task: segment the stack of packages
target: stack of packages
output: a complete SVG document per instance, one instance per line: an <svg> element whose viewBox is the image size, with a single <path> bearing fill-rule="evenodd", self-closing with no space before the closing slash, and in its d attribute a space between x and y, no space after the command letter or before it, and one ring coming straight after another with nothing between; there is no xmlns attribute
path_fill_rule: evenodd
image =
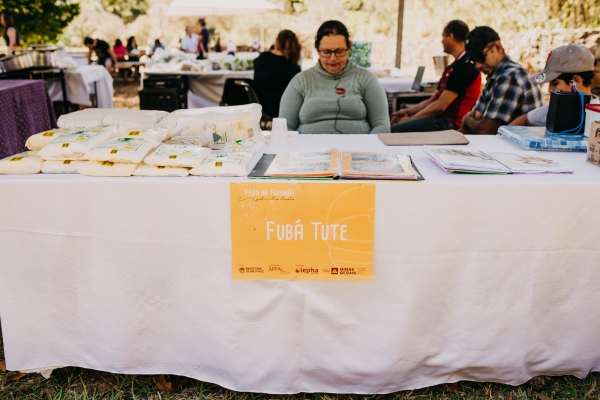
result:
<svg viewBox="0 0 600 400"><path fill-rule="evenodd" d="M171 114L162 111L89 109L62 116L58 120L59 129L39 133L30 137L26 144L29 151L0 160L0 174L33 174L40 173L69 174L78 173L90 176L168 176L183 177L189 174L201 176L245 176L252 157L262 144L259 127L261 111L259 104L233 107L219 107L197 110L179 110ZM223 147L216 155L208 148Z"/></svg>

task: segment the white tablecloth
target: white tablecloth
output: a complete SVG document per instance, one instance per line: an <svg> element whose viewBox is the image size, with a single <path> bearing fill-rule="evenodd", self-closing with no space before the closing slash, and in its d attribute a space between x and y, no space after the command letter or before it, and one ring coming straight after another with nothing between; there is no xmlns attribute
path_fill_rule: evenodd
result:
<svg viewBox="0 0 600 400"><path fill-rule="evenodd" d="M226 79L233 78L242 78L253 79L254 75L254 71L239 71L218 70L206 72L184 71L156 72L152 72L146 71L142 72L141 84L147 75L187 75L189 79L189 90L194 96L202 98L197 101L192 101L191 108L196 108L214 106L218 106L223 94L224 86ZM195 100L193 96L191 100Z"/></svg>
<svg viewBox="0 0 600 400"><path fill-rule="evenodd" d="M411 154L426 182L377 182L374 280L370 281L232 281L228 182L240 179L164 178L92 178L81 176L0 176L0 230L0 309L7 367L11 370L43 370L60 366L77 366L119 373L184 375L237 390L275 393L320 392L384 393L462 380L489 381L519 384L538 374L586 376L590 370L600 371L600 265L600 212L600 168L584 162L584 153L544 153L576 170L573 175L462 175L443 172L418 147L394 148ZM300 135L293 150L336 147L348 150L387 150L376 136ZM519 149L500 137L471 137L469 148L488 150Z"/></svg>
<svg viewBox="0 0 600 400"><path fill-rule="evenodd" d="M91 106L90 95L96 89L98 108L113 108L113 79L104 66L92 65L79 65L75 71L65 70L65 76L67 95L69 103ZM50 97L54 101L63 101L63 95L60 81L55 80L48 83L48 89Z"/></svg>

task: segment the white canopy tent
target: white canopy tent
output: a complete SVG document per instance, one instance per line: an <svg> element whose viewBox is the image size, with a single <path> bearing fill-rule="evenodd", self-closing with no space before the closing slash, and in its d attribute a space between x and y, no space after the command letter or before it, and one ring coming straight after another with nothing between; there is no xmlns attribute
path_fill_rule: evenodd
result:
<svg viewBox="0 0 600 400"><path fill-rule="evenodd" d="M220 16L235 15L260 14L260 38L261 46L264 46L264 21L263 14L266 12L279 11L283 11L282 8L265 0L173 0L168 7L162 9L164 16Z"/></svg>

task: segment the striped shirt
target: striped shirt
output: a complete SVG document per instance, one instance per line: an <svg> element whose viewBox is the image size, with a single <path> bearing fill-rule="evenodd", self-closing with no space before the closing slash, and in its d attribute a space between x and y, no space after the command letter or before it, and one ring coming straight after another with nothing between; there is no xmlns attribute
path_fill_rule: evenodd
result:
<svg viewBox="0 0 600 400"><path fill-rule="evenodd" d="M500 120L506 125L517 117L543 105L540 91L537 85L530 81L528 73L522 66L510 59L510 56L505 56L496 69L488 78L485 86L474 108L483 114L483 117Z"/></svg>

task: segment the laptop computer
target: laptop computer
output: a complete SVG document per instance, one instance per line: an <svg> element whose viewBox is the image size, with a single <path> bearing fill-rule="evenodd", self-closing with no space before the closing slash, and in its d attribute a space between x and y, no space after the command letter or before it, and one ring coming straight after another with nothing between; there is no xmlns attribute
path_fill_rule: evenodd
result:
<svg viewBox="0 0 600 400"><path fill-rule="evenodd" d="M417 72L416 76L410 91L408 91L409 93L416 92L420 92L421 90L421 83L423 78L425 67L426 66L419 66Z"/></svg>

